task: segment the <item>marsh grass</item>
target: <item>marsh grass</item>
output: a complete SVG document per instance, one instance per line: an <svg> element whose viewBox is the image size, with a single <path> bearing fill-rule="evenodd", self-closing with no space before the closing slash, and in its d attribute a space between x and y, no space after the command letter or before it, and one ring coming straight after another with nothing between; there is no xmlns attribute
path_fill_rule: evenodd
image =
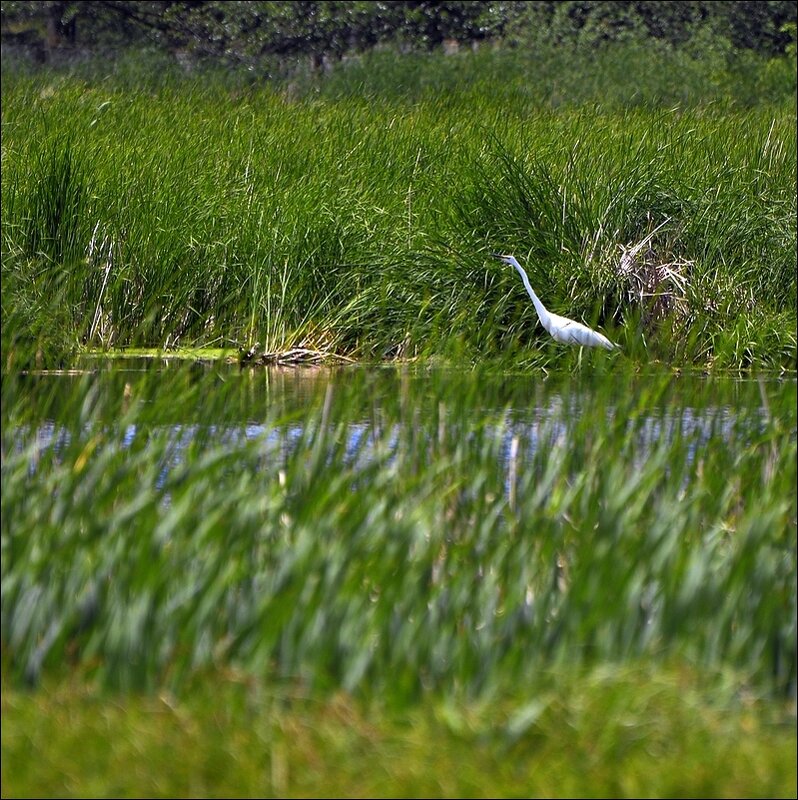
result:
<svg viewBox="0 0 798 800"><path fill-rule="evenodd" d="M159 75L156 84L100 74L11 73L3 79L2 285L4 363L67 363L80 347L260 346L266 353L302 347L365 359L436 356L471 362L500 356L558 364L564 351L548 342L515 275L486 258L491 250L512 251L522 260L543 300L554 310L604 328L637 362L795 368L796 231L794 96L761 94L755 104L736 97L728 68L702 84L686 56L650 53L649 81L680 80L681 97L645 87L634 98L623 83L628 55L619 52L578 58L554 81L560 58L488 52L473 57L386 59L383 55L343 65L324 80L241 84L236 77ZM629 283L619 268L621 250L657 229L654 246L664 260L690 263L678 312L654 319L644 303L630 301ZM764 63L751 67L749 83L777 68ZM684 63L667 73L668 58Z"/></svg>
<svg viewBox="0 0 798 800"><path fill-rule="evenodd" d="M539 669L678 657L707 669L733 668L760 691L795 695L796 460L794 384L763 386L766 414L755 382L745 389L746 403L727 406L711 381L688 400L680 380L616 376L584 390L578 384L518 381L509 398L501 381L431 374L416 382L408 375L376 380L364 372L341 370L328 384L293 384L301 394L291 403L255 373L220 378L190 369L120 387L102 374L74 379L72 391L50 396L46 377L4 381L2 516L3 566L2 613L4 667L13 680L34 683L73 664L110 687L179 689L197 669L228 667L322 691L343 690L402 704L427 692L477 697L514 686Z"/></svg>

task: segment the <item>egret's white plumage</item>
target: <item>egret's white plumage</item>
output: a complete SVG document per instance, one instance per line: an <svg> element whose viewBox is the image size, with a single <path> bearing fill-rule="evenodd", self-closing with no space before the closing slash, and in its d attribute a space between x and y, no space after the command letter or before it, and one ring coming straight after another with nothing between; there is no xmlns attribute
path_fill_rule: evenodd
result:
<svg viewBox="0 0 798 800"><path fill-rule="evenodd" d="M527 274L514 257L509 255L492 254L513 267L519 272L527 292L532 300L542 325L556 341L567 344L573 344L590 347L602 347L609 350L616 349L617 345L613 343L603 335L578 322L550 312L545 307L531 287Z"/></svg>

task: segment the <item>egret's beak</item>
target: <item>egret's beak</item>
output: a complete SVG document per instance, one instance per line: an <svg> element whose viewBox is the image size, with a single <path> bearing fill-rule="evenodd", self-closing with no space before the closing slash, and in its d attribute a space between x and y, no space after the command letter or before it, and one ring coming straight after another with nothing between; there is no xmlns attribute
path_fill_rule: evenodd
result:
<svg viewBox="0 0 798 800"><path fill-rule="evenodd" d="M497 253L491 253L490 255L501 260L504 260L505 258L506 257L501 254Z"/></svg>

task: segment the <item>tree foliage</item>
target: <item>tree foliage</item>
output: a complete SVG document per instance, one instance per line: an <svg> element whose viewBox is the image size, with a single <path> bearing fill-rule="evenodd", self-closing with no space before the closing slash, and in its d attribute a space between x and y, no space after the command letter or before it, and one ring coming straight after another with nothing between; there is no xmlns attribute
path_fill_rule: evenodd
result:
<svg viewBox="0 0 798 800"><path fill-rule="evenodd" d="M171 52L184 51L196 58L222 59L235 63L251 63L268 55L283 59L309 55L320 64L323 57L339 57L348 52L366 50L385 42L406 48L433 49L445 42L472 43L490 38L525 44L543 40L594 46L624 38L656 38L678 47L701 29L727 39L733 47L752 49L768 54L782 53L791 41L783 26L796 23L795 0L770 0L766 2L732 2L728 0L616 0L605 2L590 0L512 0L507 2L406 0L370 2L363 0L272 2L233 0L192 0L184 3L167 0L43 0L5 0L2 4L2 44L20 44L37 47L43 60L55 51L77 47L92 51L148 44Z"/></svg>

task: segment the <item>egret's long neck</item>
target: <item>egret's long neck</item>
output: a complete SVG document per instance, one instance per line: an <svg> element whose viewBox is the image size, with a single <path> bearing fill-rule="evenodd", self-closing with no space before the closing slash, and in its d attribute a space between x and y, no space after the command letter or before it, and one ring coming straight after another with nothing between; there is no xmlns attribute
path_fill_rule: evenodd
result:
<svg viewBox="0 0 798 800"><path fill-rule="evenodd" d="M550 316L548 312L532 288L529 281L527 274L514 257L508 256L510 263L516 268L520 275L527 291L534 304L539 317L544 327L548 327Z"/></svg>

